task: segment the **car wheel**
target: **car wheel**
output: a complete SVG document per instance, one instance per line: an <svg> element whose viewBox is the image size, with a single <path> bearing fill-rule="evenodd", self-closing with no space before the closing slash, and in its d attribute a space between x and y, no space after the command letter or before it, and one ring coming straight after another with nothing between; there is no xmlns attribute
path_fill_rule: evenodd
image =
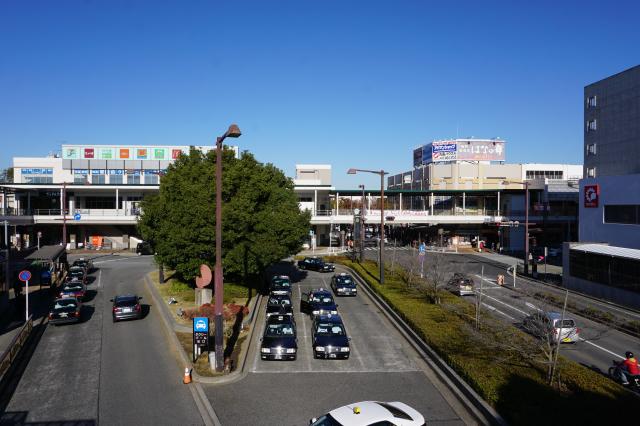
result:
<svg viewBox="0 0 640 426"><path fill-rule="evenodd" d="M116 321L118 320L114 317L112 317L113 324L114 323L118 322Z"/></svg>

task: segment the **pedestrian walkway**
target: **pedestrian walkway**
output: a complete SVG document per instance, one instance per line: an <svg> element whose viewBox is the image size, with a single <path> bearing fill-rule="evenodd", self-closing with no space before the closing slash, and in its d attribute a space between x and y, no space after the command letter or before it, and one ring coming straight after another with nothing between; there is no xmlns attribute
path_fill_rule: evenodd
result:
<svg viewBox="0 0 640 426"><path fill-rule="evenodd" d="M520 271L524 266L524 259L488 251L474 253L474 255L484 258L490 261L502 264L511 268L514 264L517 264ZM561 278L563 270L561 266L546 264L546 273L550 276L557 276ZM542 274L545 268L545 264L538 264L537 269L538 273Z"/></svg>

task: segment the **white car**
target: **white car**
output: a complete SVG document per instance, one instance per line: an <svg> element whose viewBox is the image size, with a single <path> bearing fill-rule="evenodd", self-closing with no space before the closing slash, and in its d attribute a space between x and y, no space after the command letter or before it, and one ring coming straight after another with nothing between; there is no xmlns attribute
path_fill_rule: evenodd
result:
<svg viewBox="0 0 640 426"><path fill-rule="evenodd" d="M363 426L376 424L391 424L399 426L424 426L426 423L424 417L414 409L407 405L401 402L388 402L364 401L337 408L318 418L311 419L310 425L315 426Z"/></svg>

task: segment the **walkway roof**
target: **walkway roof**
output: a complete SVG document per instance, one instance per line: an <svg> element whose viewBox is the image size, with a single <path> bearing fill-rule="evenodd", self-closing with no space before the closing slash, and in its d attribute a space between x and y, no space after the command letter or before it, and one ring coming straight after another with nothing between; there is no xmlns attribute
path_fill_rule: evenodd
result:
<svg viewBox="0 0 640 426"><path fill-rule="evenodd" d="M28 260L43 260L52 261L58 259L65 251L64 247L57 245L50 245L46 246L43 246L38 250L31 254L24 259Z"/></svg>
<svg viewBox="0 0 640 426"><path fill-rule="evenodd" d="M571 246L570 250L582 251L583 252L623 258L638 260L640 260L640 250L628 248L611 246L603 244L598 244L593 243L589 244L579 244Z"/></svg>

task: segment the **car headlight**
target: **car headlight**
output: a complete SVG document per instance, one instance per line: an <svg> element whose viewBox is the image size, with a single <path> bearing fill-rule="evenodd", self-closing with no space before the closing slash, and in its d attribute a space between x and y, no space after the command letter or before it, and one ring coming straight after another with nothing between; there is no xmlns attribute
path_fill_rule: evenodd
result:
<svg viewBox="0 0 640 426"><path fill-rule="evenodd" d="M320 311L319 310L315 310L311 312L313 313L311 314L315 315L319 315Z"/></svg>
<svg viewBox="0 0 640 426"><path fill-rule="evenodd" d="M337 310L333 310L332 309L331 314L336 315L337 315Z"/></svg>
<svg viewBox="0 0 640 426"><path fill-rule="evenodd" d="M341 352L349 352L350 350L350 348L348 347L341 347Z"/></svg>
<svg viewBox="0 0 640 426"><path fill-rule="evenodd" d="M293 354L291 353L296 353L296 349L294 348L287 348L286 351L286 353Z"/></svg>
<svg viewBox="0 0 640 426"><path fill-rule="evenodd" d="M270 353L270 348L261 348L261 352L264 353Z"/></svg>
<svg viewBox="0 0 640 426"><path fill-rule="evenodd" d="M324 352L325 350L325 348L321 346L318 346L314 349L316 349L316 351L320 352Z"/></svg>

